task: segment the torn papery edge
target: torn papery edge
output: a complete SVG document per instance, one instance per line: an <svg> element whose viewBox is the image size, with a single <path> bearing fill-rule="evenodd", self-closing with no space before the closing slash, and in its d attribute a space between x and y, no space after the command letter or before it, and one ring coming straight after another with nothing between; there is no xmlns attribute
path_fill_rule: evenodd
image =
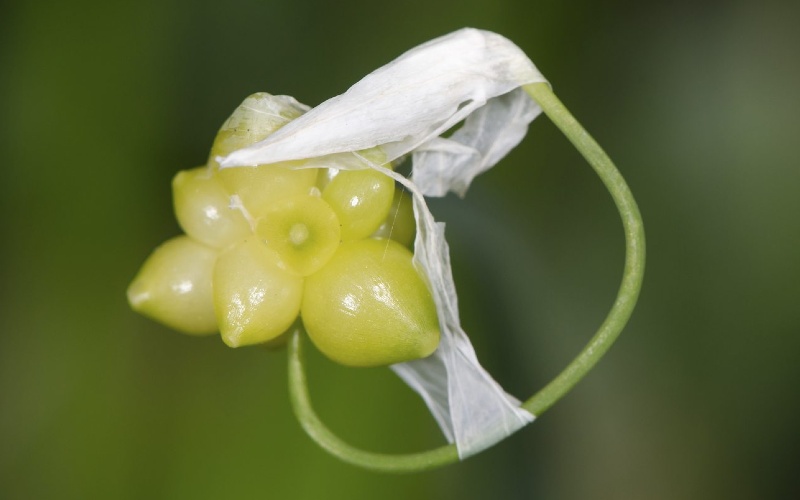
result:
<svg viewBox="0 0 800 500"><path fill-rule="evenodd" d="M449 442L454 442L462 459L489 447L535 419L514 397L507 394L479 363L472 346L459 321L457 298L443 225L435 221L422 196L444 196L449 190L463 196L473 178L494 165L524 138L529 123L542 111L520 88L524 84L547 81L519 48L501 35L473 29L463 29L420 45L362 79L346 92L319 105L260 142L219 159L220 167L251 166L303 159L306 167L363 168L363 162L400 182L412 193L417 230L414 259L428 278L439 318L442 339L436 352L428 358L394 365L393 370L423 398ZM412 152L413 168L411 180L366 159L357 152L378 146L386 155L386 164ZM463 126L446 139L439 136L463 120ZM353 154L363 161L354 163Z"/></svg>

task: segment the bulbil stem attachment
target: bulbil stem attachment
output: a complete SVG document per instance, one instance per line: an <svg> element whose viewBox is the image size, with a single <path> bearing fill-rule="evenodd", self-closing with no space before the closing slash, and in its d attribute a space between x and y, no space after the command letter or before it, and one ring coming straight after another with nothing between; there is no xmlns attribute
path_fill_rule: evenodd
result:
<svg viewBox="0 0 800 500"><path fill-rule="evenodd" d="M289 361L288 365L290 398L296 417L307 434L325 450L344 461L370 470L399 473L420 471L435 468L458 461L458 454L455 445L448 445L425 452L408 454L385 454L366 451L356 448L345 442L333 433L320 419L312 407L308 391L304 365L303 347L304 341L302 327L298 326L289 339Z"/></svg>
<svg viewBox="0 0 800 500"><path fill-rule="evenodd" d="M606 318L595 334L568 366L543 388L523 403L522 407L536 416L540 416L574 387L604 355L620 334L630 317L637 302L643 280L645 261L645 239L642 219L633 195L612 161L554 94L547 83L536 83L522 87L540 105L544 112L576 148L596 172L608 190L619 212L624 230L626 254L622 280L616 299ZM366 451L354 447L343 441L327 428L314 411L310 401L304 367L302 330L299 326L292 334L289 344L289 393L294 412L300 423L309 436L328 452L344 461L370 470L400 473L428 470L459 461L458 451L453 443L423 452L408 454L385 454Z"/></svg>

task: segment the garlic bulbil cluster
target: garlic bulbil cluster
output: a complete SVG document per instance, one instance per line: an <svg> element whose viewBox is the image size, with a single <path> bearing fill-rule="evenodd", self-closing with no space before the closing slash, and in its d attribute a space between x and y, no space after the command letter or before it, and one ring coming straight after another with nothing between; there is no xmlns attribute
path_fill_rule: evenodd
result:
<svg viewBox="0 0 800 500"><path fill-rule="evenodd" d="M262 93L249 96L224 124L215 139L207 166L179 172L172 182L176 217L185 234L166 241L151 254L128 289L129 302L135 310L182 332L197 335L220 333L224 342L231 347L278 342L298 319L316 346L330 359L350 366L380 366L422 358L434 352L440 340L436 309L427 284L411 259L415 224L409 196L388 176L357 161L387 163L379 147L348 156L345 169L333 157L329 165L300 160L251 167L221 168L215 159L261 141L308 109L290 97Z"/></svg>

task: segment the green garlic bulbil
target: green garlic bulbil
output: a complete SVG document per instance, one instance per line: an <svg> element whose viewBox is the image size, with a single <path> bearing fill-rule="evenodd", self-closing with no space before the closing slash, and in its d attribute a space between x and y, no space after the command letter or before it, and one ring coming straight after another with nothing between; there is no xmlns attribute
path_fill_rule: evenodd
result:
<svg viewBox="0 0 800 500"><path fill-rule="evenodd" d="M215 158L256 143L301 114L306 109L290 98L260 93L247 98L223 125L213 144L208 165L178 173L172 182L176 217L185 234L169 240L153 252L127 290L132 308L179 331L199 335L220 333L224 342L231 347L268 343L281 336L300 317L312 341L330 359L351 366L379 366L426 357L438 347L439 331L436 309L425 281L411 261L415 225L409 197L386 175L371 169L306 168L298 161L252 167L220 169ZM380 149L363 152L365 158L382 158Z"/></svg>

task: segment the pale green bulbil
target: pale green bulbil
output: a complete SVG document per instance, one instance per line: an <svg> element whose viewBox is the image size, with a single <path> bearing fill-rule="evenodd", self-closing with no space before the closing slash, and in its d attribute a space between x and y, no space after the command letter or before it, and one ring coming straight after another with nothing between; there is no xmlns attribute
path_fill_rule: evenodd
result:
<svg viewBox="0 0 800 500"><path fill-rule="evenodd" d="M209 164L229 194L239 196L245 207L254 218L259 218L272 202L283 198L307 194L315 184L317 173L314 169L290 169L291 165L298 166L300 162L288 162L278 165L267 165L229 169L219 169L216 163L216 158L261 141L293 119L301 115L303 111L296 102L287 98L258 92L246 98L220 128L211 150Z"/></svg>
<svg viewBox="0 0 800 500"><path fill-rule="evenodd" d="M365 239L342 244L327 265L318 272L306 278L301 314L305 328L317 348L334 361L351 366L377 366L398 363L428 356L437 348L439 340L439 329L435 306L427 286L413 265L411 252L392 240Z"/></svg>
<svg viewBox="0 0 800 500"><path fill-rule="evenodd" d="M292 99L282 96L274 96L267 93L256 93L249 96L240 104L223 124L215 138L211 151L212 162L216 156L224 156L234 151L251 145L262 140L292 120L303 114L304 110Z"/></svg>
<svg viewBox="0 0 800 500"><path fill-rule="evenodd" d="M138 312L184 333L199 335L210 334L217 332L217 324L214 312L212 293L212 271L217 254L215 250L186 236L178 236L162 244L150 255L128 288L127 295L132 308Z"/></svg>
<svg viewBox="0 0 800 500"><path fill-rule="evenodd" d="M211 170L205 166L179 172L172 181L174 205L177 220L186 233L199 241L217 248L224 248L245 238L251 231L249 224L240 210L230 207L230 197Z"/></svg>
<svg viewBox="0 0 800 500"><path fill-rule="evenodd" d="M413 248L416 232L416 225L414 217L412 199L410 194L401 188L396 187L394 193L392 204L387 217L371 237L378 238L391 238L407 248Z"/></svg>
<svg viewBox="0 0 800 500"><path fill-rule="evenodd" d="M341 235L343 242L368 237L379 227L388 214L391 206L394 190L394 180L380 172L370 169L341 171L328 183L323 192L323 199L328 202L336 213L342 225Z"/></svg>
<svg viewBox="0 0 800 500"><path fill-rule="evenodd" d="M315 186L317 177L317 169L298 169L294 170L287 168L288 164L264 165L257 167L246 167L223 169L217 172L219 179L228 192L238 196L250 214L255 218L263 217L272 204L280 200L309 194Z"/></svg>
<svg viewBox="0 0 800 500"><path fill-rule="evenodd" d="M302 278L280 267L277 254L255 238L250 238L221 253L213 270L213 301L222 338L227 345L234 347L263 343L280 336L293 323L299 312L303 288Z"/></svg>
<svg viewBox="0 0 800 500"><path fill-rule="evenodd" d="M256 235L269 247L275 251L286 268L299 275L306 276L317 271L328 262L340 244L340 223L332 208L323 200L317 196L299 196L292 198L284 199L271 205L256 225Z"/></svg>

